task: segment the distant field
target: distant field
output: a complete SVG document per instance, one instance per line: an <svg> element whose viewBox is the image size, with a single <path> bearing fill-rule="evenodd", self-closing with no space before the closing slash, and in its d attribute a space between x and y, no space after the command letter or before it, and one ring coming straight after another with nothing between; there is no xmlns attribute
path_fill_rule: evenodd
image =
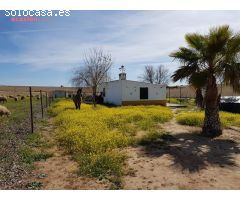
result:
<svg viewBox="0 0 240 200"><path fill-rule="evenodd" d="M27 86L0 86L0 96L2 95L6 96L13 95L13 96L22 95L27 96L29 93L29 87ZM74 87L54 87L48 86L50 87L42 86L34 86L32 87L33 95L36 94L36 95L39 94L40 89L41 90L48 93L57 90L69 92L75 92L76 90L76 88Z"/></svg>

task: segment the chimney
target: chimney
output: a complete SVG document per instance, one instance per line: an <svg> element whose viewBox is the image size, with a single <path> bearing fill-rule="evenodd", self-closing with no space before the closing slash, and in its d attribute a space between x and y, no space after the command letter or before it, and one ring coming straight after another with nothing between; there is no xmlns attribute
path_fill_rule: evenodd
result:
<svg viewBox="0 0 240 200"><path fill-rule="evenodd" d="M126 80L126 75L124 66L123 65L119 68L121 72L119 75L119 80Z"/></svg>
<svg viewBox="0 0 240 200"><path fill-rule="evenodd" d="M119 74L119 80L126 80L126 73L123 72Z"/></svg>

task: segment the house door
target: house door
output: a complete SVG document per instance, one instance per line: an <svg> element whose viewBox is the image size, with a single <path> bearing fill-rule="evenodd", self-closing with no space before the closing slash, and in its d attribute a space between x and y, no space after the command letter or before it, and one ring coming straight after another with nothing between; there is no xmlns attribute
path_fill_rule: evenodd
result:
<svg viewBox="0 0 240 200"><path fill-rule="evenodd" d="M140 90L140 99L148 99L148 87L141 87Z"/></svg>

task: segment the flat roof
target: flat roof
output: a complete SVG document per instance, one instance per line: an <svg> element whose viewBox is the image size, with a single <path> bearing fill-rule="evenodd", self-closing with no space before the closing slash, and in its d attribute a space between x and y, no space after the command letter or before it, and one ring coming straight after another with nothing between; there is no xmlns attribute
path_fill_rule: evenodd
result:
<svg viewBox="0 0 240 200"><path fill-rule="evenodd" d="M168 86L165 84L157 84L149 83L141 81L125 80L115 80L106 82L103 83L108 83L122 81L134 82L138 83L142 83L151 85L164 86Z"/></svg>

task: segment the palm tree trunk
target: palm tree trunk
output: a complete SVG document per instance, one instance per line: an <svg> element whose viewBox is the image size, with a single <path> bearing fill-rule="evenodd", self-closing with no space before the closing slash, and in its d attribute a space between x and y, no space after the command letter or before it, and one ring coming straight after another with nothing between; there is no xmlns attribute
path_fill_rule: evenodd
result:
<svg viewBox="0 0 240 200"><path fill-rule="evenodd" d="M197 88L196 91L196 104L198 107L203 109L204 108L203 101L203 97L201 88Z"/></svg>
<svg viewBox="0 0 240 200"><path fill-rule="evenodd" d="M219 114L219 102L218 91L216 81L216 79L211 73L208 78L206 93L205 98L205 112L204 125L202 130L202 134L205 136L213 138L218 136L222 134L221 124Z"/></svg>

